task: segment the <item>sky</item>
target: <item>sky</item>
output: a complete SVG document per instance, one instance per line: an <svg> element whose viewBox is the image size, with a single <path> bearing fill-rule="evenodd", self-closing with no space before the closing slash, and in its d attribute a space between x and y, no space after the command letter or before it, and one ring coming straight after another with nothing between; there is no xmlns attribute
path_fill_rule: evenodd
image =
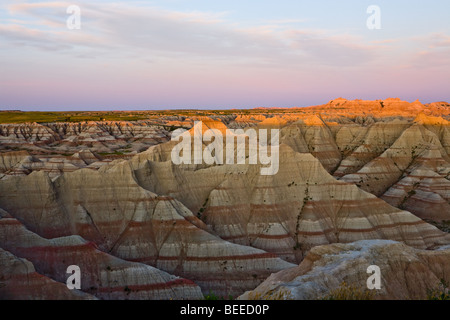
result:
<svg viewBox="0 0 450 320"><path fill-rule="evenodd" d="M424 103L450 100L450 1L434 0L423 1L411 0L316 0L221 0L104 1L100 0L60 2L52 1L0 0L0 109L32 111L179 109L183 108L214 109L309 106L323 104L338 97L371 100L397 97L407 101L419 100ZM68 8L75 4L80 10L80 29L69 28L76 20ZM374 5L380 10L378 15L367 9ZM377 23L376 28L368 28L370 24Z"/></svg>

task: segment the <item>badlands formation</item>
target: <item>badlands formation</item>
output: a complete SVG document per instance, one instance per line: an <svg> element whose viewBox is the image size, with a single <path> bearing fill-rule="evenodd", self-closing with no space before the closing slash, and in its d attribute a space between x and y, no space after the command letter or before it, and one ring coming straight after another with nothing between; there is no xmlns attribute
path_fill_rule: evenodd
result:
<svg viewBox="0 0 450 320"><path fill-rule="evenodd" d="M343 283L365 289L368 265L378 265L381 270L381 289L376 292L376 299L422 299L443 280L450 281L450 104L443 102L424 105L418 101L410 103L395 99L372 101L336 99L325 105L305 108L238 110L187 116L165 115L162 111L157 119L128 122L38 123L0 124L0 299L202 299L206 293L243 299L283 297L287 299L321 299ZM279 171L274 175L261 175L262 164L173 164L170 153L178 143L170 139L175 128L191 129L196 121L202 121L202 130L253 129L258 133L265 129L279 129ZM66 268L77 264L82 271L81 290L68 290Z"/></svg>

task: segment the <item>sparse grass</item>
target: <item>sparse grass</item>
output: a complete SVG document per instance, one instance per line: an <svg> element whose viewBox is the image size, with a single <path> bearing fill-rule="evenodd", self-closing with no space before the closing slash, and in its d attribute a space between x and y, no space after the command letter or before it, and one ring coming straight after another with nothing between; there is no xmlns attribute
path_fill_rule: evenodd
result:
<svg viewBox="0 0 450 320"><path fill-rule="evenodd" d="M17 111L13 112L0 112L0 123L20 123L35 122L39 123L60 122L70 122L72 123L88 121L135 121L148 119L148 114L142 114L126 112L28 112Z"/></svg>
<svg viewBox="0 0 450 320"><path fill-rule="evenodd" d="M124 287L124 293L125 291L128 296L131 292L131 289L127 286Z"/></svg>
<svg viewBox="0 0 450 320"><path fill-rule="evenodd" d="M336 289L332 290L326 295L321 300L373 300L376 291L372 290L358 288L354 286L351 286L344 282L342 282L340 286Z"/></svg>
<svg viewBox="0 0 450 320"><path fill-rule="evenodd" d="M150 120L157 120L162 117L167 116L193 117L204 116L231 115L247 115L268 114L303 113L303 109L293 109L288 108L284 109L241 109L209 110L180 109L166 110L147 110L125 111L64 111L44 112L30 111L26 112L17 110L11 111L0 110L0 124L5 123L20 123L35 122L39 123L62 122L69 122L74 123L88 121L127 121ZM164 126L165 130L172 131L178 128L178 126Z"/></svg>
<svg viewBox="0 0 450 320"><path fill-rule="evenodd" d="M0 123L14 123L37 122L59 122L64 121L67 117L65 113L47 112L2 112L0 115Z"/></svg>
<svg viewBox="0 0 450 320"><path fill-rule="evenodd" d="M263 294L258 292L253 292L249 293L248 298L250 300L292 300L291 293L291 291L287 289L281 289L283 290L276 291L272 290L267 292Z"/></svg>
<svg viewBox="0 0 450 320"><path fill-rule="evenodd" d="M197 214L197 217L200 219L202 219L203 212L205 211L207 203L208 203L209 198L206 198L206 199L202 206L199 210Z"/></svg>
<svg viewBox="0 0 450 320"><path fill-rule="evenodd" d="M450 233L450 220L447 220L439 222L429 219L425 219L426 222L433 225L434 226L444 232Z"/></svg>
<svg viewBox="0 0 450 320"><path fill-rule="evenodd" d="M111 153L106 152L102 152L98 153L100 156L104 156L117 155L117 156L124 155L124 152L116 151L114 152L109 152Z"/></svg>
<svg viewBox="0 0 450 320"><path fill-rule="evenodd" d="M234 300L233 296L229 295L228 298L222 296L218 296L211 291L206 295L204 295L204 300Z"/></svg>
<svg viewBox="0 0 450 320"><path fill-rule="evenodd" d="M436 288L434 289L429 290L427 294L427 299L430 300L450 300L450 289L448 283L443 279L441 279L440 282Z"/></svg>

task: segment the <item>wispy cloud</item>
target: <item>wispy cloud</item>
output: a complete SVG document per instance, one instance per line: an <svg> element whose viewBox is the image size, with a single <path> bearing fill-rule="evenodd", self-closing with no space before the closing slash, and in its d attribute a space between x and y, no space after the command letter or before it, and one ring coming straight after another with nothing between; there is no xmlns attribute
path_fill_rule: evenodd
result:
<svg viewBox="0 0 450 320"><path fill-rule="evenodd" d="M2 0L0 34L2 69L0 76L0 96L3 102L26 105L40 100L42 105L67 103L69 96L74 105L113 105L118 108L128 103L145 107L148 101L162 105L195 106L198 102L204 105L237 104L250 106L275 104L294 105L304 102L307 97L316 104L323 102L322 97L326 93L326 100L345 95L365 98L361 93L373 93L372 99L395 94L399 92L411 92L411 98L418 99L418 93L434 88L447 94L450 62L450 38L447 32L427 32L419 36L409 33L405 36L400 32L389 33L384 30L369 32L365 28L366 10L360 12L361 29L318 22L320 16L314 15L292 20L292 12L286 12L286 20L279 14L261 16L250 9L248 14L253 19L247 20L245 14L222 10L225 6L213 6L216 10L188 10L174 1L172 6L160 7L166 2L86 0L75 1L81 8L81 30L70 30L66 27L67 7L73 2ZM24 82L27 84L27 95L22 95ZM80 93L73 96L74 90Z"/></svg>
<svg viewBox="0 0 450 320"><path fill-rule="evenodd" d="M242 28L226 21L226 13L183 12L169 11L153 7L137 7L127 4L103 5L91 3L82 3L82 30L75 32L65 29L66 9L69 3L56 2L46 3L23 3L10 5L9 10L17 21L22 16L34 17L30 24L23 24L21 28L16 24L5 24L0 32L3 39L13 44L26 45L43 49L66 50L72 47L83 46L92 49L92 54L105 54L106 49L111 55L132 54L140 55L145 54L168 57L187 57L207 59L232 59L237 62L264 63L287 61L294 64L323 63L324 65L365 63L374 57L372 47L359 44L356 39L347 39L307 30L279 30L273 26L266 26ZM282 25L300 22L303 20L273 20L272 23Z"/></svg>
<svg viewBox="0 0 450 320"><path fill-rule="evenodd" d="M286 18L288 19L282 19L270 20L266 21L267 24L274 25L278 25L293 24L304 23L310 20L308 19L290 19Z"/></svg>
<svg viewBox="0 0 450 320"><path fill-rule="evenodd" d="M448 35L441 33L435 33L430 36L428 40L430 42L429 47L432 48L446 47L450 47L450 35Z"/></svg>
<svg viewBox="0 0 450 320"><path fill-rule="evenodd" d="M294 30L287 32L288 36L292 42L292 47L305 53L316 63L321 63L326 65L353 66L370 63L375 57L375 47L367 45L361 44L356 37L344 36L328 35L323 32Z"/></svg>
<svg viewBox="0 0 450 320"><path fill-rule="evenodd" d="M442 71L449 72L448 68L450 67L450 36L443 33L435 33L425 36L418 36L413 38L413 40L418 46L419 50L411 54L409 58L409 65L414 68L429 69L438 69ZM449 75L448 79L450 79Z"/></svg>

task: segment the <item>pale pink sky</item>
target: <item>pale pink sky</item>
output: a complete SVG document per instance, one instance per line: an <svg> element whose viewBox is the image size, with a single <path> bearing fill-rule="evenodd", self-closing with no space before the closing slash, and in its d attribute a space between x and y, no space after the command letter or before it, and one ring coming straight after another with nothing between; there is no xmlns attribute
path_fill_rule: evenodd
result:
<svg viewBox="0 0 450 320"><path fill-rule="evenodd" d="M27 1L4 0L0 6L0 109L45 110L206 108L287 107L321 104L338 97L368 99L400 98L411 101L419 99L423 102L450 100L450 23L444 14L450 10L448 2L430 1L427 5L399 0L396 5L380 0L382 30L369 30L366 25L368 2L346 0L339 6L329 0L307 7L303 1L292 4L285 1L272 2L264 1L243 6L234 0L220 6L197 0L189 2L183 0L143 2L78 1L81 10L81 30L69 30L66 26L68 2Z"/></svg>

